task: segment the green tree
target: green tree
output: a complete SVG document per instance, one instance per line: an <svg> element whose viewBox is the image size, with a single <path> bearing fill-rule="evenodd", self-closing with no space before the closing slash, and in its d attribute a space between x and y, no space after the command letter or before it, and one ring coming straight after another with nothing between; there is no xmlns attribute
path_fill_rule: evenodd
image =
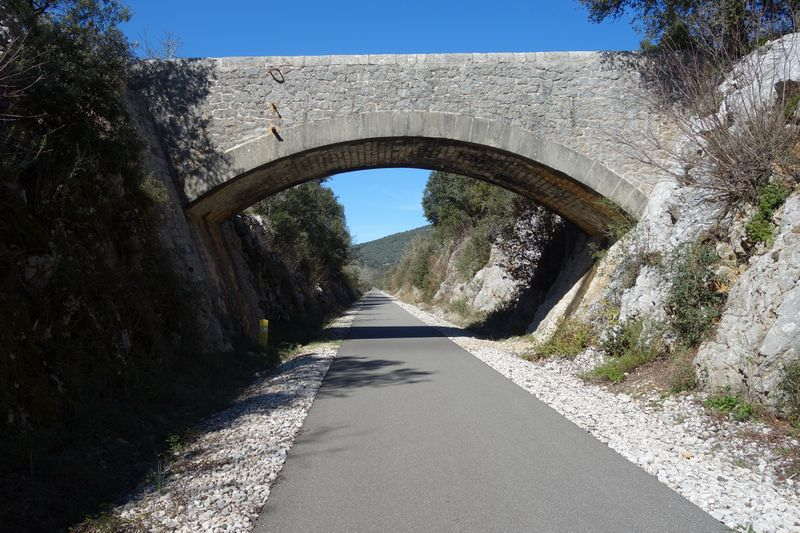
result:
<svg viewBox="0 0 800 533"><path fill-rule="evenodd" d="M128 11L118 2L110 0L9 0L0 9L0 19L6 27L0 35L0 49L6 51L6 61L1 72L0 112L4 115L0 128L0 175L5 191L2 225L14 225L22 210L36 217L58 217L68 205L95 202L104 177L114 173L131 184L141 179L136 170L140 146L133 131L123 95L132 54L129 43L116 25L129 19Z"/></svg>
<svg viewBox="0 0 800 533"><path fill-rule="evenodd" d="M596 22L628 16L645 37L644 47L666 44L670 49L692 48L698 38L706 44L713 41L715 45L732 53L744 53L763 38L781 35L794 30L794 16L800 6L799 0L578 0L588 9L590 21Z"/></svg>
<svg viewBox="0 0 800 533"><path fill-rule="evenodd" d="M351 239L345 220L344 209L330 189L322 185L322 179L296 186L266 199L255 206L254 211L268 219L273 240L275 251L307 272L310 277L318 280L335 273L340 273L349 258Z"/></svg>
<svg viewBox="0 0 800 533"><path fill-rule="evenodd" d="M444 172L436 171L431 173L423 194L422 205L425 216L439 231L449 234L458 234L488 219L509 219L519 207L521 197L503 188L478 180Z"/></svg>

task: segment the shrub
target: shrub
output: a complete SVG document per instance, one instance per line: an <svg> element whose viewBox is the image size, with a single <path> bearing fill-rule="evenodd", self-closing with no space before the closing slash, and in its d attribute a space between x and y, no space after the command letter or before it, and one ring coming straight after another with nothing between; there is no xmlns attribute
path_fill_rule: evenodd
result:
<svg viewBox="0 0 800 533"><path fill-rule="evenodd" d="M630 319L623 323L618 323L609 328L606 336L599 346L608 355L612 357L620 357L638 344L641 340L645 324L643 320L639 319Z"/></svg>
<svg viewBox="0 0 800 533"><path fill-rule="evenodd" d="M759 189L757 206L757 210L748 222L745 228L748 239L753 243L764 243L770 246L774 239L774 226L772 219L775 212L785 201L791 192L789 188L781 184L767 184Z"/></svg>
<svg viewBox="0 0 800 533"><path fill-rule="evenodd" d="M717 290L720 280L710 267L720 259L710 244L687 244L677 249L673 262L672 283L665 303L665 307L671 327L678 336L681 343L690 347L699 344L704 338L719 316L726 297Z"/></svg>
<svg viewBox="0 0 800 533"><path fill-rule="evenodd" d="M672 176L681 183L702 188L712 197L735 207L756 203L759 189L777 172L796 182L800 160L796 151L797 135L794 128L786 127L787 115L794 117L798 95L792 83L772 87L773 73L781 69L789 73L795 52L790 40L769 44L769 55L762 49L753 51L753 46L765 37L777 37L785 31L775 32L761 25L764 21L754 17L747 39L732 46L720 46L724 22L705 15L690 24L694 32L689 40L669 37L629 62L630 66L638 70L650 92L653 102L682 133L687 142L679 146L660 137L657 131L647 131L635 138L621 138L617 141L631 148L633 157ZM713 12L712 2L706 2L705 14ZM735 91L720 91L722 82ZM793 24L783 29L790 32Z"/></svg>
<svg viewBox="0 0 800 533"><path fill-rule="evenodd" d="M784 405L791 420L795 423L800 423L800 358L788 364L784 370L784 377L781 383L780 387L784 394Z"/></svg>
<svg viewBox="0 0 800 533"><path fill-rule="evenodd" d="M553 357L573 358L595 342L595 333L593 328L589 323L576 319L563 318L559 323L553 335L546 341L537 345L531 354L525 357L531 360Z"/></svg>
<svg viewBox="0 0 800 533"><path fill-rule="evenodd" d="M491 242L489 236L489 229L485 224L481 224L472 232L458 257L456 261L456 267L459 274L463 280L469 280L482 268L486 265L490 257L491 247Z"/></svg>
<svg viewBox="0 0 800 533"><path fill-rule="evenodd" d="M471 310L465 298L461 298L451 302L448 306L450 311L459 315L462 317L466 317L471 314Z"/></svg>
<svg viewBox="0 0 800 533"><path fill-rule="evenodd" d="M686 348L680 347L672 354L672 360L669 369L668 381L670 390L673 394L685 391L695 390L698 385L698 380L695 367L693 363L694 352Z"/></svg>
<svg viewBox="0 0 800 533"><path fill-rule="evenodd" d="M392 290L414 287L422 291L422 297L424 301L429 302L437 291L443 273L431 267L443 250L436 234L426 234L415 239L407 249L400 261L389 273L390 286Z"/></svg>
<svg viewBox="0 0 800 533"><path fill-rule="evenodd" d="M797 117L798 105L800 105L800 90L797 90L800 86L796 81L787 80L783 82L778 82L783 86L777 91L782 92L781 89L786 88L785 92L784 113L784 117L787 123L797 122Z"/></svg>
<svg viewBox="0 0 800 533"><path fill-rule="evenodd" d="M703 403L706 407L715 411L728 414L737 421L746 421L753 417L755 413L755 409L753 405L736 396L726 392L725 393L717 394L711 396Z"/></svg>
<svg viewBox="0 0 800 533"><path fill-rule="evenodd" d="M611 359L589 372L589 377L604 381L619 382L625 379L626 374L638 367L650 362L662 355L663 351L663 344L660 339L659 332L660 328L648 324L642 319L634 318L611 328L608 335L601 344L602 348Z"/></svg>

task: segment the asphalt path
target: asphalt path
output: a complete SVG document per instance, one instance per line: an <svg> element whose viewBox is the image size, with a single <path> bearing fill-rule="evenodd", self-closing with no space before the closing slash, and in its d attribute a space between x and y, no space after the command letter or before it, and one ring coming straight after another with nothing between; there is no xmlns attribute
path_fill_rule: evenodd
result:
<svg viewBox="0 0 800 533"><path fill-rule="evenodd" d="M624 532L704 532L729 531L716 520L449 340L435 328L424 324L383 295L371 291L357 305L357 315L322 386L258 522L256 532L360 532L447 531Z"/></svg>

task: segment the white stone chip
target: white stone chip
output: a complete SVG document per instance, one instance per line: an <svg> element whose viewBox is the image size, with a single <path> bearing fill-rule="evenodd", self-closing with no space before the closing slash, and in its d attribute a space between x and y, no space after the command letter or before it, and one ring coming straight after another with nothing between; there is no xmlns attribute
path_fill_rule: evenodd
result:
<svg viewBox="0 0 800 533"><path fill-rule="evenodd" d="M245 391L232 406L203 422L197 429L202 433L156 478L163 478L145 487L127 503L115 510L114 514L143 526L149 532L178 532L182 533L217 532L241 533L251 531L270 493L270 486L279 474L294 439L338 350L335 341L315 345L282 365L272 374L261 379ZM328 327L347 328L351 325L354 315L351 311Z"/></svg>

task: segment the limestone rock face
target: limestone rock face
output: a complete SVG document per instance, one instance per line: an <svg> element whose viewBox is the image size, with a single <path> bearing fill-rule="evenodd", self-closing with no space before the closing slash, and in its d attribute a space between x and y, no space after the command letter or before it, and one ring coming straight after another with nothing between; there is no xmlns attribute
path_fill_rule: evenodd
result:
<svg viewBox="0 0 800 533"><path fill-rule="evenodd" d="M682 246L708 237L715 242L720 261L714 269L731 283L726 305L712 337L701 345L695 361L701 384L707 391L725 388L780 411L781 407L780 386L785 365L800 358L800 193L794 193L775 215L776 237L772 247L762 249L745 265L737 264L737 257L743 257L744 226L749 214L726 214L721 205L712 201L700 190L671 183L659 183L654 189L647 208L635 228L615 245L582 278L571 268L564 269L552 287L545 304L538 312L532 328L535 338L547 338L562 316L573 316L599 323L603 308L609 305L618 307L620 321L636 317L659 322L667 320L665 305L674 273L673 254ZM581 255L573 252L572 263Z"/></svg>
<svg viewBox="0 0 800 533"><path fill-rule="evenodd" d="M709 199L703 191L689 187L681 187L672 182L660 182L654 187L648 204L639 222L626 236L609 248L603 259L596 264L589 277L581 281L585 286L580 297L580 304L574 307L578 316L590 319L604 307L611 305L619 308L619 319L623 321L635 317L658 321L665 320L664 304L670 285L671 258L676 250L687 243L695 241L710 233L716 224L723 216L722 206Z"/></svg>
<svg viewBox="0 0 800 533"><path fill-rule="evenodd" d="M465 292L470 299L470 306L481 312L490 312L505 303L512 300L517 294L523 282L513 278L503 266L506 260L504 253L495 245L493 244L489 261L465 286Z"/></svg>
<svg viewBox="0 0 800 533"><path fill-rule="evenodd" d="M792 33L767 43L739 61L733 71L719 87L720 91L724 98L720 111L722 115L730 113L747 113L753 105L765 102L774 102L778 96L775 89L777 83L787 80L800 80L800 33Z"/></svg>
<svg viewBox="0 0 800 533"><path fill-rule="evenodd" d="M530 322L559 270L565 267L565 259L573 246L573 240L583 235L576 227L565 222L559 217L538 206L522 212L508 231L496 237L490 249L489 258L482 268L468 279L464 279L463 273L458 269L459 259L469 243L470 236L452 244L436 263L436 268L443 272L442 281L432 299L432 303L443 310L454 309L451 319L458 321L466 319L470 321L484 319L493 321L493 327L508 332L522 333Z"/></svg>
<svg viewBox="0 0 800 533"><path fill-rule="evenodd" d="M770 250L751 258L749 267L738 279L733 286L714 338L701 346L696 362L702 382L709 388L729 387L734 392L745 394L762 403L780 408L779 384L783 377L783 367L800 356L800 194L793 194L776 217L779 221L776 240Z"/></svg>
<svg viewBox="0 0 800 533"><path fill-rule="evenodd" d="M475 312L488 313L509 302L516 296L522 285L520 281L513 278L504 266L507 259L504 253L496 244L492 245L489 261L471 278L464 281L457 267L457 259L467 242L466 239L455 246L444 266L446 270L445 278L434 296L433 301L440 304L450 304L461 301L470 309Z"/></svg>

